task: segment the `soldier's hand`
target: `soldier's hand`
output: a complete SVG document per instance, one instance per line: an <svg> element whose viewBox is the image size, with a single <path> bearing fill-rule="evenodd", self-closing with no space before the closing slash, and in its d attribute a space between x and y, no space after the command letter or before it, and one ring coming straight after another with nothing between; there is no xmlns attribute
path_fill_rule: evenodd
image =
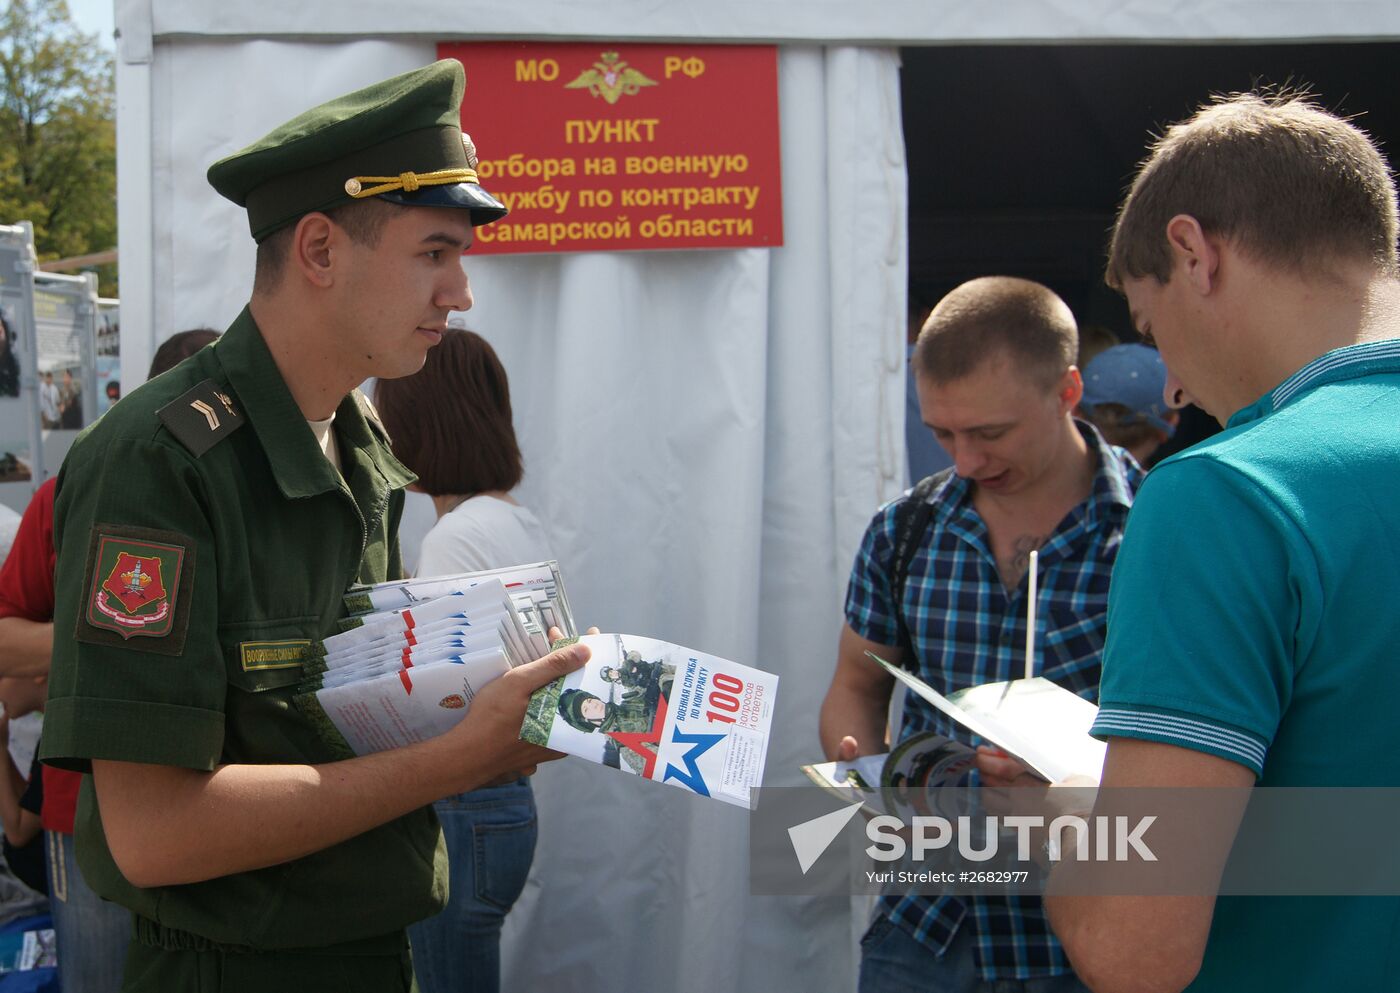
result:
<svg viewBox="0 0 1400 993"><path fill-rule="evenodd" d="M532 765L525 768L507 772L483 784L484 787L493 787L509 785L522 778L527 778L533 775L537 770L537 765Z"/></svg>
<svg viewBox="0 0 1400 993"><path fill-rule="evenodd" d="M859 748L857 738L848 735L843 737L839 743L835 759L836 761L845 762L852 762L859 754Z"/></svg>
<svg viewBox="0 0 1400 993"><path fill-rule="evenodd" d="M522 741L519 736L531 694L538 688L582 667L591 654L587 646L576 644L559 649L540 659L515 668L489 683L477 694L466 717L453 731L461 740L463 757L471 764L474 782L469 788L475 788L500 778L505 774L532 768L541 762L561 758L565 754Z"/></svg>
<svg viewBox="0 0 1400 993"><path fill-rule="evenodd" d="M551 645L565 636L562 629L557 626L553 626L548 630L547 639ZM585 632L586 635L597 635L601 633L599 629L595 626L590 626Z"/></svg>

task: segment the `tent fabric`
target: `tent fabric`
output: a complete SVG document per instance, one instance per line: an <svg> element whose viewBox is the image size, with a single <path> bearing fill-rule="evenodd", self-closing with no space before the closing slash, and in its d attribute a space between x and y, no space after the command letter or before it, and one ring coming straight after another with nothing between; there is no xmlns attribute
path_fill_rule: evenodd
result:
<svg viewBox="0 0 1400 993"><path fill-rule="evenodd" d="M518 495L547 524L579 623L667 640L768 669L782 677L765 782L795 786L799 764L819 758L815 718L832 670L846 573L863 528L877 505L903 487L902 420L906 185L898 101L898 56L888 49L783 47L779 65L785 244L779 249L465 257L477 302L462 322L493 341L509 373L527 475ZM835 976L853 976L864 904L748 897L748 817L737 808L570 759L543 767L536 779L542 833L528 892L507 923L504 988L710 990L829 989ZM204 168L305 106L430 60L429 41L182 40L155 44L151 83L153 324L162 329L228 324L249 294L254 252L243 215L206 187Z"/></svg>
<svg viewBox="0 0 1400 993"><path fill-rule="evenodd" d="M1400 37L1400 6L1390 1L1211 0L1179 5L1106 0L1027 0L997 5L720 0L698 6L627 0L585 6L565 1L421 0L413 4L117 0L124 373L143 373L155 343L182 327L227 325L249 294L254 253L243 216L204 184L206 166L313 103L429 61L437 41L508 38L779 42L785 241L783 249L466 258L479 303L464 321L494 342L510 372L527 474L519 495L548 525L581 623L662 638L766 668L782 676L766 783L797 784L797 765L817 757L816 714L832 669L844 580L857 539L874 508L903 486L902 419L906 187L894 45L1043 41L1164 41L1375 40ZM509 919L503 946L505 989L741 991L852 989L866 902L748 897L744 812L572 759L544 766L536 778L541 820L540 852L525 895Z"/></svg>
<svg viewBox="0 0 1400 993"><path fill-rule="evenodd" d="M503 4L493 0L420 0L412 4L378 4L346 0L333 4L290 4L280 0L243 0L235 4L190 3L186 0L118 0L118 27L125 9L151 8L155 35L173 38L285 36L316 39L397 35L439 40L606 38L615 40L770 41L789 43L887 45L1071 40L1252 41L1293 39L1372 40L1400 35L1400 12L1391 0L1348 0L1324 4L1311 0L1203 0L1180 4L1136 2L1132 0L1022 0L998 4L931 3L926 0L886 0L872 4L853 4L837 0L765 0L712 0L704 5L655 3L650 0L617 0L604 4L577 5L566 0L536 0L522 4Z"/></svg>

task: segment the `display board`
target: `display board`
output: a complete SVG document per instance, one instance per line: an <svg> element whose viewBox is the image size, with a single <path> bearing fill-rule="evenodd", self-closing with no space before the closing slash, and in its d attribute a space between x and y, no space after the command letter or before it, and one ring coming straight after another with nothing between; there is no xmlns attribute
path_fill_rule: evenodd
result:
<svg viewBox="0 0 1400 993"><path fill-rule="evenodd" d="M478 230L473 254L758 247L777 247L783 243L776 50L775 46L503 43L441 43L439 56L461 60L469 82L462 112L462 129L474 139L481 183L512 211L505 220Z"/></svg>

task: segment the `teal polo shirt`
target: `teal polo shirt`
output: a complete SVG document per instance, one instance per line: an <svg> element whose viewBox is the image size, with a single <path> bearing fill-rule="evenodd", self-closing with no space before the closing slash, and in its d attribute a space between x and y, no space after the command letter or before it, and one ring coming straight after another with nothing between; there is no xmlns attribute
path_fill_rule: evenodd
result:
<svg viewBox="0 0 1400 993"><path fill-rule="evenodd" d="M1400 339L1339 348L1314 360L1255 403L1235 413L1222 433L1160 464L1147 477L1134 504L1112 578L1096 735L1158 741L1220 756L1249 768L1262 786L1400 786L1400 726L1391 689L1400 651L1400 364ZM1400 989L1400 900L1388 898L1221 898L1218 903L1202 970L1191 990Z"/></svg>

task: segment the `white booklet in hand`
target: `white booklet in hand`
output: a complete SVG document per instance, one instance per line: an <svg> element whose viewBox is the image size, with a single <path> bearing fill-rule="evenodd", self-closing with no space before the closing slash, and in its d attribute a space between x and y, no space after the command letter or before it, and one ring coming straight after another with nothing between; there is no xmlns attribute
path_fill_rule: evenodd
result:
<svg viewBox="0 0 1400 993"><path fill-rule="evenodd" d="M751 809L750 788L761 785L778 680L778 676L703 653L644 637L612 634L580 637L593 653L586 666L534 692L521 732L521 739Z"/></svg>
<svg viewBox="0 0 1400 993"><path fill-rule="evenodd" d="M870 814L907 813L924 813L933 794L946 787L966 786L966 775L975 765L975 751L966 745L933 732L922 732L904 739L891 752L861 756L849 762L836 761L801 766L801 770L812 782L847 802L860 800Z"/></svg>
<svg viewBox="0 0 1400 993"><path fill-rule="evenodd" d="M1090 776L1097 782L1100 778L1107 744L1092 737L1089 732L1099 709L1093 704L1043 677L984 684L959 690L945 697L914 675L869 652L869 656L926 701L976 735L1007 752L1049 782L1059 782L1073 775Z"/></svg>
<svg viewBox="0 0 1400 993"><path fill-rule="evenodd" d="M359 755L407 745L445 733L463 718L480 688L511 669L504 650L499 647L456 659L384 673L360 681L324 688L314 693L314 705L334 727L352 753Z"/></svg>
<svg viewBox="0 0 1400 993"><path fill-rule="evenodd" d="M512 668L547 654L549 645L539 624L566 612L556 567L548 563L443 579L436 578L365 588L354 593L378 609L355 618L355 625L324 640L303 667L303 685L294 702L339 755L346 757L402 746L441 734L463 719L480 689ZM413 586L412 597L403 593L406 586Z"/></svg>

